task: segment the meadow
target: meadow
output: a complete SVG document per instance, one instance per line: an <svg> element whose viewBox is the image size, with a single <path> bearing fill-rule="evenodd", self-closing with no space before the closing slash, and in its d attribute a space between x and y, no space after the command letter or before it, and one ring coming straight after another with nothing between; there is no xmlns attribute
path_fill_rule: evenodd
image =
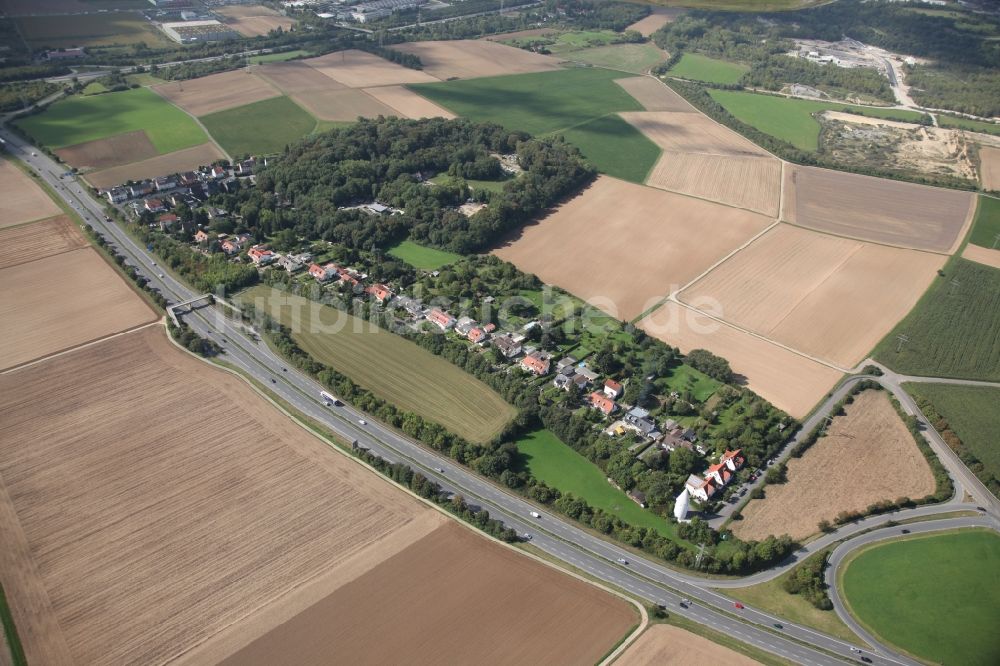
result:
<svg viewBox="0 0 1000 666"><path fill-rule="evenodd" d="M388 254L401 260L420 270L437 270L462 258L457 254L424 246L409 240L404 240L388 250Z"/></svg>
<svg viewBox="0 0 1000 666"><path fill-rule="evenodd" d="M630 182L642 184L660 156L660 148L641 132L616 114L603 116L561 132L566 139L577 147L586 158L602 172Z"/></svg>
<svg viewBox="0 0 1000 666"><path fill-rule="evenodd" d="M721 383L686 364L681 364L672 369L670 375L667 379L666 384L670 389L681 393L689 391L697 402L706 402L721 386Z"/></svg>
<svg viewBox="0 0 1000 666"><path fill-rule="evenodd" d="M410 411L439 424L458 435L474 442L488 441L499 433L515 414L515 409L485 384L458 367L405 339L333 308L263 286L258 286L242 294L238 300L257 304L259 310L268 312L286 326L293 328L292 338L313 358L332 367L381 398L405 411Z"/></svg>
<svg viewBox="0 0 1000 666"><path fill-rule="evenodd" d="M1000 338L995 334L1000 328L1000 270L955 257L943 268L944 276L938 276L914 308L875 348L874 357L894 370L903 374L1000 381ZM908 340L897 353L899 335L907 335Z"/></svg>
<svg viewBox="0 0 1000 666"><path fill-rule="evenodd" d="M1000 135L1000 124L983 121L969 119L961 117L942 114L937 114L938 124L942 127L953 128L996 135Z"/></svg>
<svg viewBox="0 0 1000 666"><path fill-rule="evenodd" d="M802 150L817 151L821 125L811 114L826 110L843 111L874 117L887 118L918 123L923 114L912 111L859 106L834 102L826 102L726 90L708 90L711 97L739 120L775 137L783 140Z"/></svg>
<svg viewBox="0 0 1000 666"><path fill-rule="evenodd" d="M209 139L192 118L150 90L139 88L126 91L89 96L73 96L55 103L44 112L18 121L18 126L38 141L51 148L57 149L132 131L144 130L150 141L160 154L164 154L204 143Z"/></svg>
<svg viewBox="0 0 1000 666"><path fill-rule="evenodd" d="M286 145L311 133L316 127L316 120L288 97L280 96L203 116L199 118L211 134L226 151L235 157L247 154L271 154L281 152Z"/></svg>
<svg viewBox="0 0 1000 666"><path fill-rule="evenodd" d="M969 239L970 243L988 248L1000 248L1000 243L997 238L1000 234L1000 200L985 196L979 196L978 205L973 223L973 227Z"/></svg>
<svg viewBox="0 0 1000 666"><path fill-rule="evenodd" d="M749 71L749 67L741 64L724 61L693 53L685 53L677 63L670 70L670 74L679 77L704 82L724 84L733 84L738 82L745 72Z"/></svg>
<svg viewBox="0 0 1000 666"><path fill-rule="evenodd" d="M597 66L639 74L644 73L654 66L665 60L666 56L664 52L651 43L641 44L613 44L605 46L593 47L567 53L564 57L574 61L587 63Z"/></svg>
<svg viewBox="0 0 1000 666"><path fill-rule="evenodd" d="M854 556L840 572L843 592L853 615L880 637L913 655L932 662L984 666L1000 663L1000 643L996 639L996 629L1000 624L1000 537L988 530L964 530L929 536L916 537L872 547Z"/></svg>
<svg viewBox="0 0 1000 666"><path fill-rule="evenodd" d="M568 493L584 500L590 505L615 515L634 526L653 528L661 535L677 540L676 529L674 525L635 504L625 493L609 484L600 468L569 447L548 430L540 430L525 435L516 443L525 467L535 478L564 493Z"/></svg>

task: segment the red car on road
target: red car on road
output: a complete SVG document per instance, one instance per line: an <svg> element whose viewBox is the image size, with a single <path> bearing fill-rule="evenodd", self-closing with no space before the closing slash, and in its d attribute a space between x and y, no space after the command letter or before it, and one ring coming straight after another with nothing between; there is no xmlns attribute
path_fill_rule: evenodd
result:
<svg viewBox="0 0 1000 666"><path fill-rule="evenodd" d="M734 604L735 608L739 609L743 609L745 607L739 602L734 602Z"/></svg>

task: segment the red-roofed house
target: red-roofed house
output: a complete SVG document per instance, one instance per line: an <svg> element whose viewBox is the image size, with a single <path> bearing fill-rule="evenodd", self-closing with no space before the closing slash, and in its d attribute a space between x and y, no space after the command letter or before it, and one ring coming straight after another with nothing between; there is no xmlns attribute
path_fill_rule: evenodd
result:
<svg viewBox="0 0 1000 666"><path fill-rule="evenodd" d="M540 376L548 374L550 367L550 363L549 359L542 356L538 352L528 355L521 359L520 364L522 369L535 375Z"/></svg>
<svg viewBox="0 0 1000 666"><path fill-rule="evenodd" d="M308 274L320 282L325 282L330 280L337 276L338 272L335 265L331 263L321 266L315 263L309 265Z"/></svg>
<svg viewBox="0 0 1000 666"><path fill-rule="evenodd" d="M248 251L248 255L253 263L257 265L266 265L276 260L277 256L270 250L259 245L255 245Z"/></svg>
<svg viewBox="0 0 1000 666"><path fill-rule="evenodd" d="M194 235L194 240L199 243L206 242L209 240L209 235L203 230L198 230Z"/></svg>
<svg viewBox="0 0 1000 666"><path fill-rule="evenodd" d="M449 314L437 308L433 308L427 316L427 319L443 330L447 330L453 327L457 320Z"/></svg>
<svg viewBox="0 0 1000 666"><path fill-rule="evenodd" d="M615 399L620 398L623 392L623 388L621 384L611 379L607 379L604 384L603 392L610 398Z"/></svg>
<svg viewBox="0 0 1000 666"><path fill-rule="evenodd" d="M173 213L162 213L157 219L157 221L161 230L166 231L179 221L179 219L177 215Z"/></svg>
<svg viewBox="0 0 1000 666"><path fill-rule="evenodd" d="M695 497L704 502L714 495L716 491L716 487L711 479L703 479L693 474L691 474L685 484L685 487L691 496Z"/></svg>
<svg viewBox="0 0 1000 666"><path fill-rule="evenodd" d="M144 200L144 206L145 210L153 213L162 212L166 210L166 208L161 199L154 198Z"/></svg>
<svg viewBox="0 0 1000 666"><path fill-rule="evenodd" d="M614 401L601 392L595 391L589 395L588 400L592 408L599 410L606 416L614 412L617 406Z"/></svg>
<svg viewBox="0 0 1000 666"><path fill-rule="evenodd" d="M227 239L222 241L221 248L227 255L231 255L239 253L242 247L242 243L237 240L231 239Z"/></svg>
<svg viewBox="0 0 1000 666"><path fill-rule="evenodd" d="M387 301L393 297L393 293L386 284L374 284L366 289L366 292L370 294L378 301L380 305L384 305Z"/></svg>
<svg viewBox="0 0 1000 666"><path fill-rule="evenodd" d="M496 328L494 324L491 323L484 326L477 326L472 328L469 332L467 336L470 341L476 344L480 344L488 339L490 334Z"/></svg>

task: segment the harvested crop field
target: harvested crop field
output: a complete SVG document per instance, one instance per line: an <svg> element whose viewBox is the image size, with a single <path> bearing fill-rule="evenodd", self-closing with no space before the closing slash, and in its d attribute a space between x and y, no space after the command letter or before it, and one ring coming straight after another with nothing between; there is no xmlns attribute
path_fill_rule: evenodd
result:
<svg viewBox="0 0 1000 666"><path fill-rule="evenodd" d="M415 119L437 117L450 119L456 117L453 113L410 90L402 86L384 86L364 89L363 92L369 95L379 102L393 108L401 116Z"/></svg>
<svg viewBox="0 0 1000 666"><path fill-rule="evenodd" d="M651 77L644 76L618 79L614 81L640 103L647 112L679 112L696 113L696 109L692 106L682 97L663 83Z"/></svg>
<svg viewBox="0 0 1000 666"><path fill-rule="evenodd" d="M0 255L0 270L46 257L86 247L88 243L77 227L64 214L46 220L0 229L0 245L4 250Z"/></svg>
<svg viewBox="0 0 1000 666"><path fill-rule="evenodd" d="M713 319L704 314L674 302L668 302L636 324L650 335L688 352L694 349L706 349L728 360L734 372L741 376L749 388L795 418L803 418L840 379L843 373L831 367L805 357L778 345Z"/></svg>
<svg viewBox="0 0 1000 666"><path fill-rule="evenodd" d="M165 83L153 87L153 90L171 102L195 116L201 116L278 96L280 92L264 80L243 70L236 70L188 80Z"/></svg>
<svg viewBox="0 0 1000 666"><path fill-rule="evenodd" d="M748 140L704 115L696 112L624 112L619 115L642 132L664 150L691 153L728 156L768 156L768 153Z"/></svg>
<svg viewBox="0 0 1000 666"><path fill-rule="evenodd" d="M12 162L0 157L0 229L35 220L59 215L62 211L32 179L23 172Z"/></svg>
<svg viewBox="0 0 1000 666"><path fill-rule="evenodd" d="M996 268L1000 268L1000 250L987 248L969 243L962 253L962 257L978 263Z"/></svg>
<svg viewBox="0 0 1000 666"><path fill-rule="evenodd" d="M602 175L582 193L562 205L540 222L524 228L493 252L501 258L588 301L613 316L627 321L633 319L694 278L768 226L772 221L761 215L626 182ZM591 261L582 258L599 258L600 269Z"/></svg>
<svg viewBox="0 0 1000 666"><path fill-rule="evenodd" d="M332 53L322 56L301 61L331 79L347 87L357 88L416 83L433 82L438 80L427 73L398 65L366 52L352 49Z"/></svg>
<svg viewBox="0 0 1000 666"><path fill-rule="evenodd" d="M133 332L0 376L0 407L6 418L0 436L0 517L3 533L14 538L0 550L0 573L30 664L162 663L175 659L223 630L268 632L294 607L313 584L344 584L433 530L446 519L341 456L276 411L241 381L175 349L159 327Z"/></svg>
<svg viewBox="0 0 1000 666"><path fill-rule="evenodd" d="M781 164L778 159L767 157L744 157L709 155L664 151L646 180L647 185L755 211L773 217L778 215L780 199Z"/></svg>
<svg viewBox="0 0 1000 666"><path fill-rule="evenodd" d="M724 320L843 368L854 367L911 310L947 259L940 255L873 244L832 236L784 224L774 228L679 294L680 301L697 307L698 301L711 302Z"/></svg>
<svg viewBox="0 0 1000 666"><path fill-rule="evenodd" d="M124 165L87 173L84 177L95 188L106 188L121 184L129 180L137 180L190 170L226 157L215 143L208 142L200 145Z"/></svg>
<svg viewBox="0 0 1000 666"><path fill-rule="evenodd" d="M158 152L149 139L144 130L136 130L101 139L89 141L53 151L65 162L80 169L106 169L157 156Z"/></svg>
<svg viewBox="0 0 1000 666"><path fill-rule="evenodd" d="M379 115L392 116L400 115L401 112L359 89L349 88L325 75L301 61L265 64L261 67L260 73L318 119L329 121L354 121L359 117L373 118Z"/></svg>
<svg viewBox="0 0 1000 666"><path fill-rule="evenodd" d="M418 56L422 61L424 71L441 80L456 78L463 79L557 70L561 68L557 59L487 40L451 40L447 41L416 42L393 45L392 49Z"/></svg>
<svg viewBox="0 0 1000 666"><path fill-rule="evenodd" d="M845 415L835 418L824 436L808 449L801 458L791 458L787 465L787 482L766 486L764 500L752 500L742 511L744 519L731 524L734 534L744 540L762 539L769 535L787 534L794 539L801 539L819 531L817 526L820 520L833 521L840 511L864 511L869 505L882 500L893 501L900 497L921 498L935 491L935 481L930 468L884 391L869 390L855 396L853 403L845 407Z"/></svg>
<svg viewBox="0 0 1000 666"><path fill-rule="evenodd" d="M280 14L272 9L261 5L251 5L247 6L226 6L215 9L216 13L226 18L226 23L244 36L251 37L266 35L272 30L279 28L285 31L289 30L294 24L293 20Z"/></svg>
<svg viewBox="0 0 1000 666"><path fill-rule="evenodd" d="M346 87L329 78L311 67L303 61L265 63L256 70L258 74L287 94L293 95L315 91L320 92L332 90L340 90Z"/></svg>
<svg viewBox="0 0 1000 666"><path fill-rule="evenodd" d="M816 230L889 245L946 253L955 252L975 212L975 196L970 193L817 168L789 165L785 172L785 197L783 216L786 221Z"/></svg>
<svg viewBox="0 0 1000 666"><path fill-rule="evenodd" d="M724 664L728 666L756 666L758 662L706 638L674 626L663 624L651 625L615 662L615 666L688 666L692 664Z"/></svg>
<svg viewBox="0 0 1000 666"><path fill-rule="evenodd" d="M625 29L637 31L645 37L648 37L665 25L673 21L686 10L683 8L654 8L649 15L630 25Z"/></svg>
<svg viewBox="0 0 1000 666"><path fill-rule="evenodd" d="M0 369L8 368L156 320L156 315L93 249L84 248L73 251L46 257L0 270L0 282L5 286L0 292L0 337L5 343L0 359Z"/></svg>
<svg viewBox="0 0 1000 666"><path fill-rule="evenodd" d="M980 178L982 186L984 190L1000 191L1000 148L983 146L979 148L980 163Z"/></svg>
<svg viewBox="0 0 1000 666"><path fill-rule="evenodd" d="M461 525L448 523L343 587L222 662L226 666L323 663L333 654L339 663L429 664L516 663L571 664L597 663L638 620L633 606L584 582L562 574L505 547L479 537ZM383 590L391 599L373 592Z"/></svg>

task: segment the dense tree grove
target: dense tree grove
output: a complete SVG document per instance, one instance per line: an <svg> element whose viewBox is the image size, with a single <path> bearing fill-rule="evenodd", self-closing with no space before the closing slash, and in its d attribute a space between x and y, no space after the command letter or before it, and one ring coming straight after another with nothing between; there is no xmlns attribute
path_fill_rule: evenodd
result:
<svg viewBox="0 0 1000 666"><path fill-rule="evenodd" d="M61 90L63 86L43 81L29 81L0 85L0 112L8 112L18 110L35 103Z"/></svg>
<svg viewBox="0 0 1000 666"><path fill-rule="evenodd" d="M833 605L828 595L824 577L830 551L824 551L812 555L799 565L794 568L783 582L782 586L788 594L800 595L820 610L832 610Z"/></svg>

